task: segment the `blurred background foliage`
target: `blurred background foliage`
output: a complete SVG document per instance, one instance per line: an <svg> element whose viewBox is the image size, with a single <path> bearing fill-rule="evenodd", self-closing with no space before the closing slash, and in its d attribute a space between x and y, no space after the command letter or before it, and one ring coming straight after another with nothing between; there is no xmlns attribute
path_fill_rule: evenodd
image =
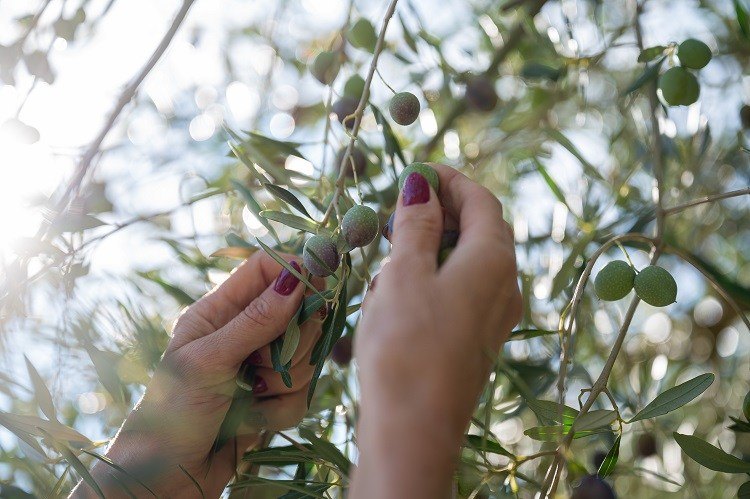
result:
<svg viewBox="0 0 750 499"><path fill-rule="evenodd" d="M702 467L683 455L671 432L692 433L739 457L750 457L750 437L727 428L741 411L750 376L750 338L743 321L750 305L750 228L747 195L668 211L693 200L749 187L748 111L740 112L750 97L750 6L742 0L692 1L465 1L401 0L391 20L357 141L369 162L357 188L350 184L346 195L376 208L383 223L394 209L396 174L413 159L452 164L497 194L515 231L525 314L481 400L455 487L459 497L532 497L540 487L552 457L544 455L526 465L517 457L555 449L523 432L546 422L528 402L557 399L556 382L561 359L560 319L592 254L613 235L655 233L657 191L668 214L661 237L668 248L660 262L678 280L678 302L663 309L639 305L607 385L625 420L663 391L706 372L717 376L702 398L659 418L626 425L619 443L619 459L608 478L620 497L729 497L743 480ZM295 192L315 219L321 220L337 176L336 153L349 137L331 110L351 75L366 76L372 57L370 40L353 39L348 27L365 18L379 32L387 3L354 1L164 2L101 0L0 1L0 426L0 497L63 496L103 450L143 389L168 340L170 325L180 310L215 285L260 241L301 251L299 232L259 216L246 193L262 208L290 212L289 206L257 181L263 176ZM349 348L358 315L355 311L323 372L303 427L270 439L268 449L249 454L231 494L276 497L340 497L357 450L352 439L358 392ZM565 399L571 408L598 376L626 315L626 301L603 303L587 288L579 305ZM699 71L700 99L690 106L670 107L652 99L659 65L638 60L643 48L678 43L688 38L702 39L714 52L710 65ZM620 430L608 428L572 443L565 480L568 485L595 471ZM380 238L362 253L354 253L348 305L359 304L366 274L376 274L389 244ZM414 92L423 106L417 123L403 128L388 117L389 90ZM344 63L330 88L313 79L308 68L317 53L338 50ZM465 97L467 87L479 74L499 97L491 112ZM638 269L649 264L648 246L631 240L623 246ZM594 263L594 272L623 253L615 245ZM154 64L143 66L166 32L167 48ZM593 407L612 408L604 396Z"/></svg>

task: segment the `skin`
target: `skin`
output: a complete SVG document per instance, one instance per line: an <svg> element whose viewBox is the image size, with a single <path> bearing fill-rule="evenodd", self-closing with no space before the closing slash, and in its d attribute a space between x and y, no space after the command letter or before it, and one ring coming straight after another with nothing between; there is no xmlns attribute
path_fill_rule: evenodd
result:
<svg viewBox="0 0 750 499"><path fill-rule="evenodd" d="M434 165L440 177L440 194L431 190L429 202L404 206L403 195L399 197L391 258L366 296L355 341L355 354L359 367L361 399L357 435L360 457L348 497L355 498L449 498L463 437L480 392L503 342L521 315L521 299L516 280L516 266L511 229L502 219L502 206L490 192L449 167ZM258 414L249 414L240 436L224 448L207 468L206 458L228 408L237 370L247 355L259 349L265 366L257 371L270 386L252 409L264 417L263 427L270 430L296 426L305 411L305 398L313 368L305 361L320 332L320 318L303 325L300 346L293 361L294 389L288 390L270 368L268 344L281 333L299 305L305 289L300 283L289 297L274 292L272 283L282 268L259 251L242 264L228 280L185 311L176 324L172 341L142 400L127 419L106 456L130 471L142 466L157 471L145 480L160 497L201 497L195 487L177 465L183 465L200 483L207 497L218 497L231 476L239 453L259 443ZM437 258L444 222L461 228L458 244L446 262L438 269ZM99 463L92 473L108 497L128 497L107 466ZM92 490L80 483L72 497L95 497ZM151 495L136 483L126 483L138 498Z"/></svg>
<svg viewBox="0 0 750 499"><path fill-rule="evenodd" d="M521 317L522 305L518 285L512 231L502 217L502 206L490 192L450 167L433 165L440 177L440 198L433 190L427 203L404 206L401 194L397 208L390 261L378 276L375 288L368 293L363 306L363 316L355 338L355 357L359 365L361 404L358 430L359 466L354 476L350 497L354 499L375 498L434 498L449 497L463 436L499 349ZM461 234L457 246L444 264L438 269L437 258L444 222L440 201L446 210L445 218L459 221Z"/></svg>
<svg viewBox="0 0 750 499"><path fill-rule="evenodd" d="M291 294L285 296L272 289L283 267L260 250L238 266L228 279L183 312L175 324L173 336L162 360L143 397L127 418L106 455L150 487L160 497L200 497L200 493L179 465L198 481L207 497L218 497L234 472L239 457L245 450L258 444L261 438L259 424L269 431L295 426L306 412L306 395L314 367L307 362L312 348L321 333L321 317L313 317L302 326L300 343L292 361L293 388L286 388L278 374L271 367L270 342L282 333L299 306L305 292L305 286L299 282ZM209 452L229 407L236 386L235 378L242 361L254 351L259 351L261 362L255 373L266 382L267 390L260 394L239 430L239 436L225 445L209 462ZM135 480L99 462L91 473L108 498L131 497L123 490L122 481L136 497L154 497ZM75 498L96 497L94 491L81 482L70 496ZM313 279L312 284L322 286L322 279ZM282 255L289 261L300 259L289 255Z"/></svg>

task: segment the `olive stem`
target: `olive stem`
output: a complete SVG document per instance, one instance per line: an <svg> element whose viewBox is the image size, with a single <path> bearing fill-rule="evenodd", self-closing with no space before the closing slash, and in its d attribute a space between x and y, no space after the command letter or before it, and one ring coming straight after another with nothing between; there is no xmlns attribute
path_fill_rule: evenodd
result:
<svg viewBox="0 0 750 499"><path fill-rule="evenodd" d="M672 215L680 212L692 207L711 202L745 195L750 195L750 187L746 188L740 189L724 193L702 197L664 210L665 216Z"/></svg>
<svg viewBox="0 0 750 499"><path fill-rule="evenodd" d="M379 57L385 45L384 40L389 22L395 11L398 0L391 0L384 17L383 21L366 79L362 95L354 114L355 118L351 133L349 142L343 155L332 199L320 223L321 226L325 226L338 202L338 199L344 187L346 179L346 166L352 153L360 128L365 108L369 100L370 88L377 65Z"/></svg>

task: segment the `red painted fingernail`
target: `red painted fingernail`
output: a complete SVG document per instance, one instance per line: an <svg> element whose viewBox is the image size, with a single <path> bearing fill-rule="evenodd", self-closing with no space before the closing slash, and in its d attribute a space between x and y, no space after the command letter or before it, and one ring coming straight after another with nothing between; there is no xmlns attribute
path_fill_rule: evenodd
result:
<svg viewBox="0 0 750 499"><path fill-rule="evenodd" d="M410 174L405 180L403 188L403 205L406 206L417 204L422 204L428 202L430 198L430 189L429 184L425 177L416 172Z"/></svg>
<svg viewBox="0 0 750 499"><path fill-rule="evenodd" d="M254 351L249 355L247 359L248 363L255 365L258 365L262 363L262 356L259 351Z"/></svg>
<svg viewBox="0 0 750 499"><path fill-rule="evenodd" d="M262 377L256 375L253 382L252 387L252 392L255 394L260 394L265 392L269 389L265 381Z"/></svg>
<svg viewBox="0 0 750 499"><path fill-rule="evenodd" d="M290 295L294 290L299 282L298 278L285 268L279 275L274 286L274 290L280 294L286 296ZM297 262L293 261L292 260L291 265L296 271L301 273L301 268Z"/></svg>

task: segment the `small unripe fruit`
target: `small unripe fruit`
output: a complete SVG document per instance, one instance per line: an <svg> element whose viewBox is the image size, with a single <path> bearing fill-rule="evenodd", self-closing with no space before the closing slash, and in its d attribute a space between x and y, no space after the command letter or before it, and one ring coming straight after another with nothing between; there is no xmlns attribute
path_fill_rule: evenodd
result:
<svg viewBox="0 0 750 499"><path fill-rule="evenodd" d="M669 305L676 301L677 289L677 285L671 274L663 268L658 266L648 266L639 272L636 276L634 282L635 291L639 298L652 306L661 307Z"/></svg>
<svg viewBox="0 0 750 499"><path fill-rule="evenodd" d="M340 262L340 257L337 251L335 242L327 235L313 235L305 244L303 250L303 262L305 266L313 275L321 277L332 275L338 267Z"/></svg>
<svg viewBox="0 0 750 499"><path fill-rule="evenodd" d="M356 205L347 211L342 220L341 227L342 233L347 243L350 248L362 247L372 242L377 235L379 227L379 222L377 214L372 208L364 205Z"/></svg>
<svg viewBox="0 0 750 499"><path fill-rule="evenodd" d="M649 433L644 433L638 438L636 446L636 452L639 457L644 458L652 456L657 453L657 443L655 438L653 434Z"/></svg>
<svg viewBox="0 0 750 499"><path fill-rule="evenodd" d="M350 362L352 358L353 346L352 338L349 336L345 336L341 338L334 344L331 357L336 363L342 366L347 366Z"/></svg>
<svg viewBox="0 0 750 499"><path fill-rule="evenodd" d="M419 117L420 107L419 101L415 95L409 92L401 92L394 95L390 102L389 109L392 119L397 123L401 125L410 125Z"/></svg>
<svg viewBox="0 0 750 499"><path fill-rule="evenodd" d="M634 281L636 274L632 267L627 263L620 260L609 262L597 275L594 284L596 293L599 298L606 301L615 301L624 297L633 289Z"/></svg>
<svg viewBox="0 0 750 499"><path fill-rule="evenodd" d="M617 499L612 488L607 482L595 475L589 475L582 478L578 486L573 489L573 493L570 499Z"/></svg>
<svg viewBox="0 0 750 499"><path fill-rule="evenodd" d="M383 226L382 233L383 237L390 242L393 232L395 220L395 211L390 216L386 224Z"/></svg>
<svg viewBox="0 0 750 499"><path fill-rule="evenodd" d="M475 76L467 81L465 97L470 107L480 111L491 111L497 106L498 98L493 82L489 78L482 76Z"/></svg>
<svg viewBox="0 0 750 499"><path fill-rule="evenodd" d="M712 57L711 50L705 43L695 39L687 39L678 46L677 56L682 66L693 69L701 69L709 63Z"/></svg>
<svg viewBox="0 0 750 499"><path fill-rule="evenodd" d="M672 67L660 76L658 83L658 87L660 90L663 98L666 103L673 106L682 105L690 105L697 101L700 93L700 86L695 76L685 69L681 67Z"/></svg>
<svg viewBox="0 0 750 499"><path fill-rule="evenodd" d="M366 50L370 52L374 51L377 41L377 35L373 26L367 19L359 18L349 29L347 33L347 38L351 44L355 47Z"/></svg>
<svg viewBox="0 0 750 499"><path fill-rule="evenodd" d="M367 167L367 159L365 154L358 148L354 147L345 167L346 169L346 177L350 178L354 178L354 171L357 175L357 178L361 179ZM335 159L335 168L337 172L339 171L346 151L346 147L342 147L338 152Z"/></svg>
<svg viewBox="0 0 750 499"><path fill-rule="evenodd" d="M746 129L750 129L750 105L743 105L740 111L740 117L742 126Z"/></svg>
<svg viewBox="0 0 750 499"><path fill-rule="evenodd" d="M348 129L353 129L355 120L353 116L344 122L344 120L348 117L354 114L358 107L359 101L350 97L345 96L333 103L332 108L333 112L336 114L338 121L344 125Z"/></svg>
<svg viewBox="0 0 750 499"><path fill-rule="evenodd" d="M439 178L436 171L430 166L423 163L412 163L403 170L399 176L398 186L401 191L406 179L411 173L418 173L422 175L432 187L435 192L439 192Z"/></svg>
<svg viewBox="0 0 750 499"><path fill-rule="evenodd" d="M320 53L315 57L310 70L312 75L320 82L327 85L332 83L335 79L340 69L340 59L338 53L331 51L325 51Z"/></svg>
<svg viewBox="0 0 750 499"><path fill-rule="evenodd" d="M358 101L362 98L361 97L364 92L365 84L365 80L360 76L355 74L348 79L344 85L343 94L348 97L355 99Z"/></svg>
<svg viewBox="0 0 750 499"><path fill-rule="evenodd" d="M744 399L743 406L743 412L747 420L750 421L750 392L748 392L745 397Z"/></svg>

